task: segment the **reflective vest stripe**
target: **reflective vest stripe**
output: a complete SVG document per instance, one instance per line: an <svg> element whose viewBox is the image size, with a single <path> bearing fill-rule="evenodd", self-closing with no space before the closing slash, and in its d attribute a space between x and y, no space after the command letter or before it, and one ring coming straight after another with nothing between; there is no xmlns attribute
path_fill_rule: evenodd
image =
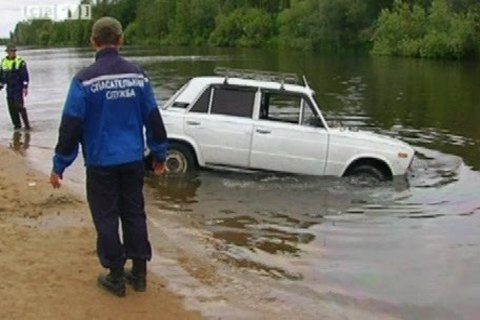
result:
<svg viewBox="0 0 480 320"><path fill-rule="evenodd" d="M15 70L20 68L24 62L24 60L20 57L17 56L15 59L10 59L4 58L2 61L1 67L3 71L10 71Z"/></svg>

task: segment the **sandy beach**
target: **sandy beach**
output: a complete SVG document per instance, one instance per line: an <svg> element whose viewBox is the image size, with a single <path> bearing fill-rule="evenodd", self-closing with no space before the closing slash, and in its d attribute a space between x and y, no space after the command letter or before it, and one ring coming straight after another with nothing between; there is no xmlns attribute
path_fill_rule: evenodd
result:
<svg viewBox="0 0 480 320"><path fill-rule="evenodd" d="M103 269L98 263L95 251L95 234L85 199L64 187L59 190L53 190L49 184L47 176L31 168L22 156L10 149L1 148L0 155L0 253L2 264L0 271L0 319L201 319L200 313L185 310L181 298L165 290L165 281L150 272L148 281L149 287L146 293L137 293L130 289L126 298L117 298L105 292L96 286L96 277Z"/></svg>

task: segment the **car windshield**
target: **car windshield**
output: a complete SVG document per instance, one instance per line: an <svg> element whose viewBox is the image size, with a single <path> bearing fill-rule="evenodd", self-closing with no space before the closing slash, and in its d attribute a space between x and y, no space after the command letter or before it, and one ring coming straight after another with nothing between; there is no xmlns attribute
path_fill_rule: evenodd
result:
<svg viewBox="0 0 480 320"><path fill-rule="evenodd" d="M162 109L166 109L173 104L174 101L182 101L181 96L185 92L189 90L186 90L186 89L190 83L191 82L188 82L185 84L178 90L176 92L163 106L161 106ZM188 106L188 104L186 101L185 105ZM179 105L178 103L177 105Z"/></svg>
<svg viewBox="0 0 480 320"><path fill-rule="evenodd" d="M325 100L324 102L322 98L322 104L320 104L316 98L316 94L314 92L312 95L312 99L313 101L321 112L325 122L326 122L329 128L338 128L345 127L345 124L341 120L345 118L340 114L338 113L333 110L327 110L323 108L326 106Z"/></svg>
<svg viewBox="0 0 480 320"><path fill-rule="evenodd" d="M312 103L312 99L307 95L299 93L265 89L262 91L260 111L259 119L263 120L283 122L305 126L324 127L324 125L320 115L315 107L315 103Z"/></svg>

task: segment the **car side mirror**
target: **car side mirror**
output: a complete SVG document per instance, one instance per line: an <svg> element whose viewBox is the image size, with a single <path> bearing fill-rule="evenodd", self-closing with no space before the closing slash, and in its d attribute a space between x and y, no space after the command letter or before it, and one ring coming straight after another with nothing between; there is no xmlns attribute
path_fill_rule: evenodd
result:
<svg viewBox="0 0 480 320"><path fill-rule="evenodd" d="M306 125L314 127L323 127L323 124L320 118L318 117L312 117L308 119L307 118Z"/></svg>

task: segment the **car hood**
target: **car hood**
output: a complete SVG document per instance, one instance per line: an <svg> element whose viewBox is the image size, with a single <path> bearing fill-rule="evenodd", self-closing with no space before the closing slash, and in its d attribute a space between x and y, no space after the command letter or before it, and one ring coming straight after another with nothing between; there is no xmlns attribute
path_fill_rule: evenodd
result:
<svg viewBox="0 0 480 320"><path fill-rule="evenodd" d="M329 132L333 136L341 138L346 138L352 141L357 139L359 143L363 141L375 144L379 144L388 145L394 147L401 148L402 150L409 151L413 152L413 148L406 143L395 138L371 132L358 130L353 130L349 128L330 128Z"/></svg>

